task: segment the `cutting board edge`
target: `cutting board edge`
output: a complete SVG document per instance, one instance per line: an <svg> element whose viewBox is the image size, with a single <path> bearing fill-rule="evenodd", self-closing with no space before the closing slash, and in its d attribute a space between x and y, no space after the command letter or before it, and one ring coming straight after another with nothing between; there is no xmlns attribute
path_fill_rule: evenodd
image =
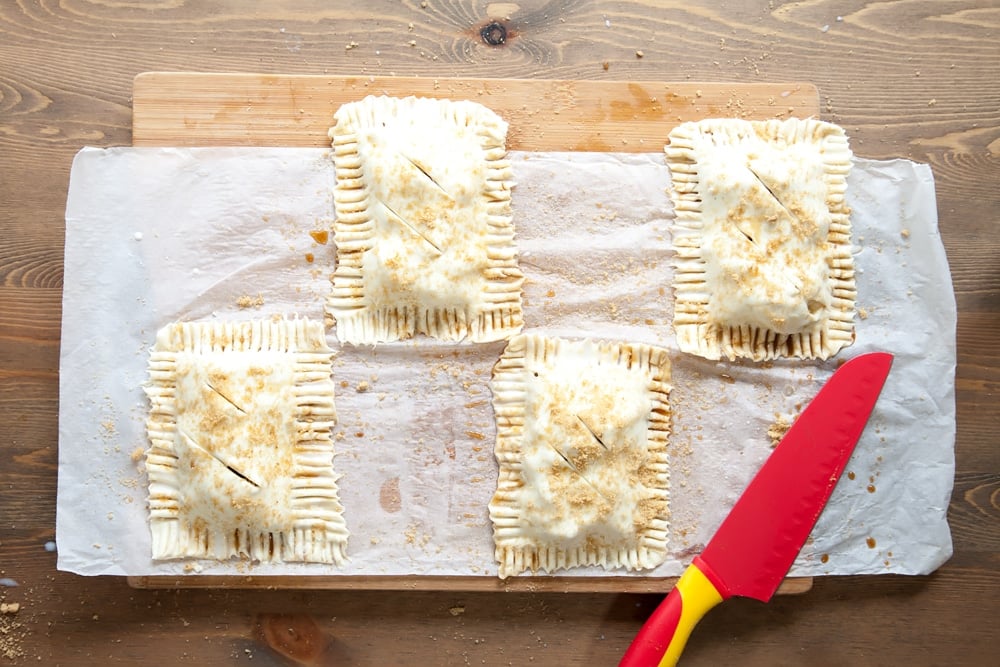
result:
<svg viewBox="0 0 1000 667"><path fill-rule="evenodd" d="M604 592L627 593L668 593L675 585L678 577L566 577L554 576L518 577L502 580L498 578L481 576L429 575L399 575L395 576L363 575L268 576L220 575L193 575L180 575L130 576L126 578L129 586L136 589L207 589L336 590L497 592L526 592L597 593ZM784 580L775 595L796 595L806 593L813 587L814 577L791 577Z"/></svg>

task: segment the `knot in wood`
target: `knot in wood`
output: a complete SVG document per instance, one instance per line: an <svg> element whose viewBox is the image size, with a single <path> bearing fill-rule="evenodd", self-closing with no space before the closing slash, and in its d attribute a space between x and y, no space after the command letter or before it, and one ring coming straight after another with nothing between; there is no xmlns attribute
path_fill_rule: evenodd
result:
<svg viewBox="0 0 1000 667"><path fill-rule="evenodd" d="M507 30L505 26L497 21L493 21L482 27L480 31L480 36L485 43L491 46L502 46L506 44L507 38Z"/></svg>

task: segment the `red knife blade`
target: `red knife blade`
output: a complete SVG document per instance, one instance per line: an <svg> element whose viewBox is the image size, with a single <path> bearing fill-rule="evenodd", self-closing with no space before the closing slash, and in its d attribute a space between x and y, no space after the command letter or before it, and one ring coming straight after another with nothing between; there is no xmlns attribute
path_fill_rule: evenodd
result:
<svg viewBox="0 0 1000 667"><path fill-rule="evenodd" d="M870 353L854 358L839 368L798 418L747 487L700 556L696 557L668 596L641 629L619 666L623 667L675 665L693 627L710 608L734 595L769 601L784 578L824 508L865 427L892 365L892 354Z"/></svg>

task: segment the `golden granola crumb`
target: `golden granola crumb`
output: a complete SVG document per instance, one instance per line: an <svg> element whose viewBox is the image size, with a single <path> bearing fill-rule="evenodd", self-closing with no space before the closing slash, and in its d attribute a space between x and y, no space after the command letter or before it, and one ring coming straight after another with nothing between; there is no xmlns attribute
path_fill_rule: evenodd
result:
<svg viewBox="0 0 1000 667"><path fill-rule="evenodd" d="M264 304L264 300L261 294L259 292L256 296L244 295L238 298L236 303L238 307L242 309L253 308L259 308Z"/></svg>
<svg viewBox="0 0 1000 667"><path fill-rule="evenodd" d="M768 429L767 434L771 441L771 446L776 447L790 428L791 424L788 419L781 415L776 415L775 421L772 424Z"/></svg>
<svg viewBox="0 0 1000 667"><path fill-rule="evenodd" d="M26 656L21 643L27 635L27 631L24 627L22 623L15 619L12 614L4 614L0 616L0 656L8 660L13 661Z"/></svg>

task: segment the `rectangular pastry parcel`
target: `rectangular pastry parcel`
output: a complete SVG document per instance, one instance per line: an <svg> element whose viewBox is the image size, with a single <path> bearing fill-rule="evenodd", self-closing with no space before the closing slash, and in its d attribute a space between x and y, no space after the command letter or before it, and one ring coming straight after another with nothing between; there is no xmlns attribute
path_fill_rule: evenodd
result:
<svg viewBox="0 0 1000 667"><path fill-rule="evenodd" d="M500 467L497 488L489 506L501 579L529 570L546 572L588 565L634 570L653 568L665 559L669 524L668 492L669 478L667 442L670 426L669 390L670 366L666 350L652 346L582 340L577 341L536 335L513 336L496 365L491 384L498 431L495 452Z"/></svg>
<svg viewBox="0 0 1000 667"><path fill-rule="evenodd" d="M671 194L676 214L674 244L676 255L674 330L681 350L711 359L746 357L757 361L785 357L826 359L853 342L856 293L851 245L850 212L845 200L852 155L843 129L825 121L793 119L781 121L707 120L682 124L670 133L665 151L672 178Z"/></svg>
<svg viewBox="0 0 1000 667"><path fill-rule="evenodd" d="M238 558L262 562L302 561L343 564L348 536L333 467L332 427L336 423L330 349L325 342L325 329L321 321L279 319L229 322L173 323L159 330L149 361L150 380L145 389L151 403L147 427L151 447L146 454L153 559L192 558L222 560Z"/></svg>
<svg viewBox="0 0 1000 667"><path fill-rule="evenodd" d="M507 338L522 328L521 287L524 279L518 266L510 204L512 177L505 146L507 123L481 104L465 101L371 96L339 107L331 131L337 180L335 190L337 264L327 308L341 342L368 344L405 339L420 334L451 341L485 342Z"/></svg>

